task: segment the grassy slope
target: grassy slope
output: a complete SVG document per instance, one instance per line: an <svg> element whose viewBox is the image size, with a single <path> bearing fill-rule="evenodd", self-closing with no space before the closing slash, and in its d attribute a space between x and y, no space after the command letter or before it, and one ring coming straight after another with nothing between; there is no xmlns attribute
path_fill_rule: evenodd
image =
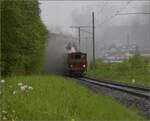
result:
<svg viewBox="0 0 150 121"><path fill-rule="evenodd" d="M9 118L27 120L47 120L54 119L60 120L58 119L65 120L69 120L73 119L78 120L87 120L85 119L92 120L116 120L120 121L125 120L135 120L145 120L141 117L137 115L132 111L124 107L119 104L111 97L104 95L94 93L70 80L66 80L62 77L56 76L28 76L24 77L18 77L10 78L6 79L6 83L2 85L1 83L1 90L4 93L0 95L0 105L2 105L2 109L1 112L0 110L0 115L2 115L2 111L3 110L7 111L9 113L7 115ZM21 89L17 86L18 82L22 82L33 87L33 89L26 93L20 90ZM15 89L17 92L16 94L12 94Z"/></svg>
<svg viewBox="0 0 150 121"><path fill-rule="evenodd" d="M96 77L100 79L109 80L119 81L121 82L130 83L134 84L141 85L148 87L150 87L150 81L149 66L150 62L144 58L139 56L135 57L134 57L129 60L125 61L122 63L105 63L101 61L103 60L97 60L96 62L97 66L96 69L88 69L88 75ZM132 81L134 78L135 82Z"/></svg>

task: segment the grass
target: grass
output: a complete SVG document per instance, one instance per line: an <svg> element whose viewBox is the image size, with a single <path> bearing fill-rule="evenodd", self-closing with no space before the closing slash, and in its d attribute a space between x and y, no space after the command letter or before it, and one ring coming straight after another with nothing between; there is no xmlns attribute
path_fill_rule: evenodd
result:
<svg viewBox="0 0 150 121"><path fill-rule="evenodd" d="M101 60L100 59L96 60L96 69L93 69L89 68L87 73L89 76L93 76L99 79L108 80L121 81L119 82L131 83L137 85L141 85L146 87L150 87L150 74L149 70L150 64L149 60L143 57L139 56L133 56L135 57L128 59L130 60L126 60L121 63L105 63Z"/></svg>
<svg viewBox="0 0 150 121"><path fill-rule="evenodd" d="M24 76L9 78L6 79L6 82L0 85L1 91L0 100L0 104L2 107L0 110L0 117L5 119L9 119L10 121L23 120L62 120L71 121L72 118L76 121L83 120L107 120L124 121L122 120L129 121L135 121L139 120L141 121L146 119L136 114L136 110L128 109L120 104L115 100L112 97L100 94L97 94L80 85L77 84L73 81L64 78L60 76L56 76ZM20 82L27 85L33 87L33 90L20 90L20 86L19 88L18 84ZM17 93L13 94L15 90Z"/></svg>

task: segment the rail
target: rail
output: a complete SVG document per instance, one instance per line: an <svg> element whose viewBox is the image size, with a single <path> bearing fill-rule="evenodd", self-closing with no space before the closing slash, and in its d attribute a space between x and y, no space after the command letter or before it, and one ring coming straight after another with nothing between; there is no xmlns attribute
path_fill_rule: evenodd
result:
<svg viewBox="0 0 150 121"><path fill-rule="evenodd" d="M122 83L111 81L97 80L99 79L88 77L81 77L83 78L78 78L79 80L84 81L85 81L92 84L101 86L117 90L124 92L140 97L148 99L150 99L150 89L148 88L139 87L135 86Z"/></svg>

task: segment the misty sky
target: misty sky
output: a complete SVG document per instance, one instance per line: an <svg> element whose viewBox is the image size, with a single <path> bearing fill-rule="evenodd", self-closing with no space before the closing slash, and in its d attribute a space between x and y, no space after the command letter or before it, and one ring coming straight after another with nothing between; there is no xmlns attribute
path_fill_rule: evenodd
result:
<svg viewBox="0 0 150 121"><path fill-rule="evenodd" d="M108 47L112 45L123 46L127 45L127 39L131 46L132 45L136 44L141 51L147 51L150 46L150 18L150 14L144 15L125 15L123 16L119 15L115 16L116 14L121 13L132 13L143 12L150 13L150 1L40 1L41 17L44 23L47 27L49 31L58 34L51 35L49 39L47 44L46 55L46 64L44 70L47 72L53 71L51 72L57 71L62 69L64 65L63 59L65 54L65 49L69 42L74 41L79 48L78 34L78 30L70 28L70 26L79 25L85 26L83 25L91 26L92 22L92 16L91 15L94 10L95 16L95 47L96 51L95 52L96 58L101 57L103 48ZM93 52L92 48L93 43L91 34L88 34L82 31L81 32L81 36L80 41L81 52L86 52L87 54L88 60L92 59L92 52ZM91 31L91 28L87 30L87 28L83 30ZM56 70L56 66L52 65L58 65L58 68ZM61 60L58 64L57 60ZM73 35L73 37L67 35ZM65 37L64 35L65 32Z"/></svg>
<svg viewBox="0 0 150 121"><path fill-rule="evenodd" d="M107 22L104 22L112 18L110 17L114 15L118 12L117 11L121 13L145 12L149 12L149 7L150 3L147 1L130 1L132 2L126 1L40 1L41 17L43 21L50 31L62 31L66 33L70 32L74 32L74 30L70 28L69 27L69 26L79 24L74 22L75 21L73 17L73 15L76 15L76 13L81 13L81 15L85 13L87 14L87 18L89 18L89 20L91 20L91 12L93 11L95 12L95 16L96 22L95 21L96 26L101 27L101 23L103 23L104 21L103 27L111 25L116 25L116 26L120 25L129 24L133 22L138 16L139 21L144 22L146 22L147 18L150 17L150 16L141 15L119 16L114 17L111 21ZM90 26L91 22L91 21L89 21L88 23ZM80 19L80 16L78 16L78 19ZM143 5L144 7L144 12L143 9Z"/></svg>
<svg viewBox="0 0 150 121"><path fill-rule="evenodd" d="M71 28L69 27L73 25L80 25L85 26L83 25L91 26L92 24L92 17L91 15L94 10L95 16L95 43L97 51L96 52L97 56L101 52L100 48L108 47L114 44L118 46L127 45L127 36L129 36L129 39L130 45L136 45L142 51L147 51L150 47L150 14L143 14L121 15L116 15L119 13L150 13L150 1L134 1L128 0L130 1L40 1L41 17L44 23L47 27L50 32L60 33L71 34L75 37L76 37L76 41L78 42L78 33L77 29ZM85 50L86 46L86 41L88 46L92 49L92 35L84 32L82 29L81 34L81 49ZM91 32L91 28L87 29L83 29ZM93 50L89 50L90 53Z"/></svg>

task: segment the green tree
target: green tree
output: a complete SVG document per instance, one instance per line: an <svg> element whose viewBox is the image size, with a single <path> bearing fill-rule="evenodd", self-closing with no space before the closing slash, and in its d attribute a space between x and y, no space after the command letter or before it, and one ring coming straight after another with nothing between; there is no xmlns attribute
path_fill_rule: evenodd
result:
<svg viewBox="0 0 150 121"><path fill-rule="evenodd" d="M7 0L1 2L1 72L2 76L10 75L15 74L13 75L20 74L26 74L39 73L41 68L42 62L46 39L47 39L47 31L40 18L40 11L37 0L30 1L26 1L22 0L18 1Z"/></svg>

